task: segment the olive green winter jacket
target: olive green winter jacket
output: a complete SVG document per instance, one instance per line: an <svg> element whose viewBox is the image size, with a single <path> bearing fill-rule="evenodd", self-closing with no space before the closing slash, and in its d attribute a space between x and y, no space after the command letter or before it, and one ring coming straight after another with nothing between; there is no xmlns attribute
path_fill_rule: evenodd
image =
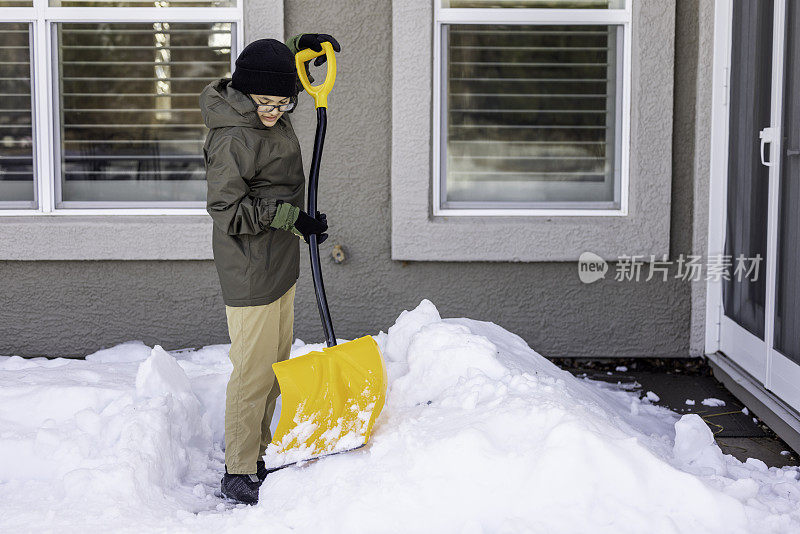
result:
<svg viewBox="0 0 800 534"><path fill-rule="evenodd" d="M200 108L206 126L210 129L203 147L207 182L207 210L213 219L212 246L225 304L231 306L252 306L269 304L282 296L295 282L299 275L299 239L291 232L269 227L275 215L278 199L303 209L305 184L299 143L286 113L271 127L264 126L257 115L255 104L249 97L230 86L231 78L222 78L207 85L199 97ZM296 55L301 33L285 41L291 52ZM310 81L314 81L306 63L306 71ZM298 92L303 89L298 77Z"/></svg>
<svg viewBox="0 0 800 534"><path fill-rule="evenodd" d="M205 125L210 129L203 147L207 182L207 210L213 220L212 246L225 304L231 306L251 306L268 304L280 298L296 281L299 275L299 239L289 231L274 229L269 226L275 214L278 199L303 209L305 183L299 143L286 113L271 127L264 126L258 118L255 105L248 96L230 87L231 78L222 78L207 85L200 95L200 106Z"/></svg>
<svg viewBox="0 0 800 534"><path fill-rule="evenodd" d="M300 146L288 116L285 112L272 127L263 126L256 112L256 106L249 97L230 86L231 78L222 78L206 86L200 96L200 106L205 124L210 129L203 148L208 186L206 209L213 220L212 246L224 302L229 306L260 306L277 300L295 283L300 272L300 241L293 233L269 227L275 214L277 200L282 200L302 209L305 186Z"/></svg>

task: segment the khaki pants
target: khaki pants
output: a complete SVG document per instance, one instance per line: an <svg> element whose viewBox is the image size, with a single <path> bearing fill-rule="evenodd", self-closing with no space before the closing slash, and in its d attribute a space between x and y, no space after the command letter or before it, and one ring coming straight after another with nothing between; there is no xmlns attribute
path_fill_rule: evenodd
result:
<svg viewBox="0 0 800 534"><path fill-rule="evenodd" d="M256 472L256 461L261 459L272 437L269 428L279 391L279 386L271 366L274 362L288 360L293 336L293 304L296 284L279 299L267 305L236 307L225 306L229 332L232 343L229 355L234 367L227 385L225 419L225 458L228 474L251 474Z"/></svg>

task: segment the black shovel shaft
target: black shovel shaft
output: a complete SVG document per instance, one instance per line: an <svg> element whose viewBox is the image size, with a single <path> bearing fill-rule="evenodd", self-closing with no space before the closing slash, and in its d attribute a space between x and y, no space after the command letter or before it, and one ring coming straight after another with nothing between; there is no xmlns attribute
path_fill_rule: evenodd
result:
<svg viewBox="0 0 800 534"><path fill-rule="evenodd" d="M309 237L309 246L312 274L317 303L326 339L327 347L336 346L336 339L327 303L321 269L317 235L312 233ZM323 148L327 122L326 107L318 107L317 112L317 126L309 178L307 207L309 215L316 218L317 206L317 194L320 164Z"/></svg>

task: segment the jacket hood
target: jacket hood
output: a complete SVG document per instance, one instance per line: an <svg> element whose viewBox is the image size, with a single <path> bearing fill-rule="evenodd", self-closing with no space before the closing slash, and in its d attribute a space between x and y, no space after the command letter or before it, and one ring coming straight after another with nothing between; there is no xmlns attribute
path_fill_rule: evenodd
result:
<svg viewBox="0 0 800 534"><path fill-rule="evenodd" d="M199 100L201 112L205 125L210 129L220 127L242 126L263 129L267 128L258 117L255 105L248 96L230 86L231 78L222 78L208 84L201 93Z"/></svg>

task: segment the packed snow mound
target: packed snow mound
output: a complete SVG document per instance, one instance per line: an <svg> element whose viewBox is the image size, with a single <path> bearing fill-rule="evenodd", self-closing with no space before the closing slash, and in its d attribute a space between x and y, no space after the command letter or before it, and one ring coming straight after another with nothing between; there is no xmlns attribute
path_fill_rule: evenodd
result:
<svg viewBox="0 0 800 534"><path fill-rule="evenodd" d="M424 326L441 320L438 310L429 300L425 299L412 311L405 310L401 313L394 325L389 328L382 351L385 359L392 361L406 362L408 358L408 349L413 336Z"/></svg>
<svg viewBox="0 0 800 534"><path fill-rule="evenodd" d="M409 371L393 382L388 403L400 406L412 406L428 401L441 400L448 390L458 384L459 380L478 375L482 375L494 380L499 379L509 371L497 359L497 347L483 336L474 335L466 326L440 322L423 326L412 337L408 346L406 363ZM389 340L393 339L390 331Z"/></svg>
<svg viewBox="0 0 800 534"><path fill-rule="evenodd" d="M126 531L249 532L496 532L689 533L800 532L800 471L794 467L770 468L755 459L744 463L720 452L707 425L697 416L680 416L616 387L575 378L532 350L522 339L495 324L467 319L442 319L435 306L425 299L415 310L404 311L387 331L374 336L385 357L390 383L387 401L367 447L271 473L262 487L258 506L229 508L214 496L222 471L225 386L231 369L226 344L170 353L154 346L143 359L141 344L123 344L85 361L0 359L0 453L16 461L0 464L0 514L5 528L69 531ZM323 346L297 341L292 347L292 358Z"/></svg>
<svg viewBox="0 0 800 534"><path fill-rule="evenodd" d="M136 344L137 357L122 356L109 363L103 358L90 361L60 360L63 365L55 366L43 357L28 361L35 365L24 368L24 374L0 373L0 458L0 511L2 531L50 530L55 531L95 531L151 529L160 526L163 518L175 516L176 508L195 485L213 483L218 465L213 453L221 454L213 441L207 413L198 399L186 374L174 358L159 346L148 350L149 357L137 364L140 347Z"/></svg>
<svg viewBox="0 0 800 534"><path fill-rule="evenodd" d="M122 343L106 349L102 349L86 356L84 360L99 363L116 363L139 362L148 358L151 354L151 348L146 345L141 341L131 341Z"/></svg>
<svg viewBox="0 0 800 534"><path fill-rule="evenodd" d="M695 414L686 414L675 424L676 434L674 444L674 457L677 463L688 470L702 474L723 476L727 474L727 466L723 453L715 441L712 432L699 415Z"/></svg>

